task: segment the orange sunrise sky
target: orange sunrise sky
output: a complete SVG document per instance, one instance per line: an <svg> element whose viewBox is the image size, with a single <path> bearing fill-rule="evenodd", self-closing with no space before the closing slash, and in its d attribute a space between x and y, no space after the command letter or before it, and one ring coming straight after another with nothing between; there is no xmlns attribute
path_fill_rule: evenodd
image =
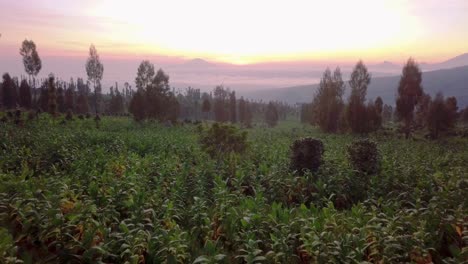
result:
<svg viewBox="0 0 468 264"><path fill-rule="evenodd" d="M184 1L177 0L165 1L136 0L130 1L108 0L61 1L51 0L0 0L1 13L0 20L0 57L17 51L22 40L33 39L42 55L65 56L86 56L90 43L94 43L102 55L128 57L139 55L160 55L179 58L202 58L213 61L241 64L276 61L326 60L352 61L359 57L369 61L394 60L400 61L410 56L429 62L439 60L465 52L468 48L468 0L426 1L405 1L401 0L383 1L375 0L353 1L274 1L247 1L243 0L233 1L214 0Z"/></svg>

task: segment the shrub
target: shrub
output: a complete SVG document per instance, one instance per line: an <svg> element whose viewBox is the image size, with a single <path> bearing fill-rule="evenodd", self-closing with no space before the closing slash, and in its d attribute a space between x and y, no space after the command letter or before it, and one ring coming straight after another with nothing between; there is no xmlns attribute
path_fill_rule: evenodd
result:
<svg viewBox="0 0 468 264"><path fill-rule="evenodd" d="M322 156L324 152L324 147L322 141L317 139L311 138L303 138L295 141L291 147L290 168L302 174L304 170L308 170L315 171L319 168L322 163Z"/></svg>
<svg viewBox="0 0 468 264"><path fill-rule="evenodd" d="M231 153L236 153L240 154L244 152L247 148L247 132L241 131L234 126L225 124L214 123L208 130L201 132L201 136L200 141L203 150L207 152L212 158L225 156L223 155Z"/></svg>
<svg viewBox="0 0 468 264"><path fill-rule="evenodd" d="M347 148L348 159L352 167L356 170L362 173L370 174L374 174L378 172L380 165L380 156L377 147L376 143L367 139L362 139L352 142Z"/></svg>

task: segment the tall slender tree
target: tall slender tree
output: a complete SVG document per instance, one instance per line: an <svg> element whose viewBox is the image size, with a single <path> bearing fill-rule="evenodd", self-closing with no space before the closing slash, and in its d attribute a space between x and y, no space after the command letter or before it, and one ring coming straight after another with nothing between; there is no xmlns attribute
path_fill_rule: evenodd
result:
<svg viewBox="0 0 468 264"><path fill-rule="evenodd" d="M211 110L211 104L209 98L205 98L203 101L202 106L202 112L207 113L209 113Z"/></svg>
<svg viewBox="0 0 468 264"><path fill-rule="evenodd" d="M346 110L346 117L347 123L351 129L352 133L366 133L368 130L367 110L365 105L367 90L368 84L369 86L371 80L371 76L368 72L367 68L361 60L356 64L353 70L349 83L351 90L351 94L349 98L349 102L348 106Z"/></svg>
<svg viewBox="0 0 468 264"><path fill-rule="evenodd" d="M55 78L53 74L49 74L48 81L48 107L49 113L54 117L57 111L57 100L56 89Z"/></svg>
<svg viewBox="0 0 468 264"><path fill-rule="evenodd" d="M230 111L229 109L230 115L230 119L231 123L236 123L237 121L237 115L236 100L235 91L232 91L230 94L229 105Z"/></svg>
<svg viewBox="0 0 468 264"><path fill-rule="evenodd" d="M74 112L75 110L75 84L73 80L74 79L71 79L69 85L68 83L68 87L65 92L65 99L64 97L65 103L65 110L68 111Z"/></svg>
<svg viewBox="0 0 468 264"><path fill-rule="evenodd" d="M326 132L335 132L338 130L339 118L343 109L344 105L342 98L345 87L340 68L338 66L332 75L331 71L327 68L322 77L319 86L312 103L315 122L319 125L322 130Z"/></svg>
<svg viewBox="0 0 468 264"><path fill-rule="evenodd" d="M13 80L8 73L3 74L2 91L2 96L3 106L7 109L11 109L16 107L17 101L17 94L15 86Z"/></svg>
<svg viewBox="0 0 468 264"><path fill-rule="evenodd" d="M30 109L32 105L31 89L28 83L24 78L21 82L20 88L19 91L19 103L21 107L28 109Z"/></svg>
<svg viewBox="0 0 468 264"><path fill-rule="evenodd" d="M93 84L94 91L95 111L97 115L99 110L98 107L99 103L98 103L100 91L100 82L102 79L104 71L104 67L100 60L99 56L95 47L92 43L89 50L89 58L87 59L86 66L86 70L88 78L88 80L92 82Z"/></svg>
<svg viewBox="0 0 468 264"><path fill-rule="evenodd" d="M24 40L20 49L20 54L22 57L23 63L25 70L29 77L29 82L34 84L35 82L31 82L31 78L34 78L40 71L42 67L42 63L38 53L37 50L35 43L31 40Z"/></svg>
<svg viewBox="0 0 468 264"><path fill-rule="evenodd" d="M269 127L273 127L277 125L279 117L277 109L273 102L269 102L265 114L265 120Z"/></svg>
<svg viewBox="0 0 468 264"><path fill-rule="evenodd" d="M383 101L381 97L379 96L375 99L374 105L376 113L376 129L380 129L382 127L382 123L383 117L382 118L383 110Z"/></svg>
<svg viewBox="0 0 468 264"><path fill-rule="evenodd" d="M56 91L57 97L56 95L57 108L60 113L65 113L67 110L65 105L65 101L64 90L61 83L60 85L59 83L58 89L57 87Z"/></svg>
<svg viewBox="0 0 468 264"><path fill-rule="evenodd" d="M401 78L399 84L398 89L398 93L396 101L396 112L399 120L403 122L403 128L406 138L410 138L409 137L411 133L411 128L413 124L415 107L423 94L423 88L421 84L422 80L422 73L417 64L411 57L407 62L403 69Z"/></svg>
<svg viewBox="0 0 468 264"><path fill-rule="evenodd" d="M243 125L245 125L246 113L246 103L243 97L241 96L238 103L239 117L239 122Z"/></svg>
<svg viewBox="0 0 468 264"><path fill-rule="evenodd" d="M147 60L143 60L140 64L137 71L137 76L135 80L135 82L137 90L141 90L141 89L145 90L150 85L151 85L155 76L155 72L154 65Z"/></svg>
<svg viewBox="0 0 468 264"><path fill-rule="evenodd" d="M457 114L457 102L454 97L450 97L444 100L444 96L439 92L434 99L430 104L427 116L427 120L426 124L432 138L438 138L442 132L448 131L454 127L456 122Z"/></svg>
<svg viewBox="0 0 468 264"><path fill-rule="evenodd" d="M214 95L214 103L213 110L215 118L215 121L220 122L227 122L229 119L228 111L227 107L229 95L229 91L222 86L216 86L213 93Z"/></svg>

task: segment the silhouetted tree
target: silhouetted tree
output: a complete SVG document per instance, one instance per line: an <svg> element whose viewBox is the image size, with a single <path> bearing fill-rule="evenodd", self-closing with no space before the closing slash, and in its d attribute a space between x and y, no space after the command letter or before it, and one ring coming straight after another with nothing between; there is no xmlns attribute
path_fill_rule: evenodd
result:
<svg viewBox="0 0 468 264"><path fill-rule="evenodd" d="M379 97L381 96L377 97L374 103L376 114L377 112L376 128L378 129L382 127L383 119L382 115L383 113L383 101L381 97Z"/></svg>
<svg viewBox="0 0 468 264"><path fill-rule="evenodd" d="M276 108L272 101L270 102L267 107L265 114L265 120L269 127L273 127L277 125L279 116Z"/></svg>
<svg viewBox="0 0 468 264"><path fill-rule="evenodd" d="M239 122L244 125L245 124L246 114L246 103L243 97L242 96L239 100L238 104L239 118Z"/></svg>
<svg viewBox="0 0 468 264"><path fill-rule="evenodd" d="M231 123L236 123L237 121L236 101L235 91L232 91L230 94L229 105L230 111L230 119Z"/></svg>
<svg viewBox="0 0 468 264"><path fill-rule="evenodd" d="M47 79L45 80L44 80L41 87L40 88L40 93L39 97L38 104L39 109L43 111L47 111L48 109L48 102L49 104L48 95L48 79Z"/></svg>
<svg viewBox="0 0 468 264"><path fill-rule="evenodd" d="M457 118L458 118L458 112L457 99L454 97L448 97L445 102L447 109L447 126L449 129L455 126Z"/></svg>
<svg viewBox="0 0 468 264"><path fill-rule="evenodd" d="M87 96L84 94L79 94L77 100L77 112L81 114L84 114L89 112L89 106Z"/></svg>
<svg viewBox="0 0 468 264"><path fill-rule="evenodd" d="M415 111L415 127L419 129L420 129L426 126L426 121L427 123L429 113L429 109L431 102L431 96L423 93L421 97L420 98Z"/></svg>
<svg viewBox="0 0 468 264"><path fill-rule="evenodd" d="M59 85L56 92L57 96L57 108L60 113L64 113L66 112L65 101L64 95L64 91L62 87L62 85Z"/></svg>
<svg viewBox="0 0 468 264"><path fill-rule="evenodd" d="M337 67L332 76L331 71L327 68L321 79L319 86L312 103L315 122L319 125L322 130L328 132L336 132L338 128L338 121L344 105L342 99L344 92L345 85L342 79L342 75L340 69Z"/></svg>
<svg viewBox="0 0 468 264"><path fill-rule="evenodd" d="M213 109L215 118L215 121L220 122L224 122L228 121L229 117L227 109L227 104L229 95L229 91L222 86L216 86L213 93L214 95L214 105Z"/></svg>
<svg viewBox="0 0 468 264"><path fill-rule="evenodd" d="M35 78L40 71L42 67L42 63L37 51L35 43L31 40L24 40L20 49L20 54L23 58L23 63L25 70L25 71L29 76L31 82L31 77Z"/></svg>
<svg viewBox="0 0 468 264"><path fill-rule="evenodd" d="M71 112L75 111L75 99L74 101L75 93L75 85L73 81L73 79L71 79L71 80L67 89L66 89L64 101L66 111L70 110Z"/></svg>
<svg viewBox="0 0 468 264"><path fill-rule="evenodd" d="M179 104L173 92L170 91L169 80L169 76L160 68L154 76L154 66L147 61L143 61L139 66L136 79L137 87L138 88L137 93L133 97L129 109L137 121L140 121L146 118L162 121L170 120L175 122L179 114Z"/></svg>
<svg viewBox="0 0 468 264"><path fill-rule="evenodd" d="M411 131L411 127L413 123L415 106L418 104L418 101L423 94L423 88L421 84L422 80L422 75L421 71L415 61L411 57L404 67L402 73L398 88L398 95L396 101L396 109L397 115L400 121L403 121L404 125L403 129L405 133L406 138L410 137Z"/></svg>
<svg viewBox="0 0 468 264"><path fill-rule="evenodd" d="M252 127L253 115L252 106L251 108L251 103L247 101L245 101L245 116L244 123L245 127L249 128Z"/></svg>
<svg viewBox="0 0 468 264"><path fill-rule="evenodd" d="M3 106L7 109L12 109L16 107L17 101L17 94L14 82L13 81L8 73L3 74L2 91L2 96Z"/></svg>
<svg viewBox="0 0 468 264"><path fill-rule="evenodd" d="M115 89L115 91L113 87L110 88L110 96L111 96L109 104L109 111L114 114L119 113L123 113L124 111L124 99L117 86L117 84Z"/></svg>
<svg viewBox="0 0 468 264"><path fill-rule="evenodd" d="M202 106L202 112L207 113L209 113L211 110L211 104L209 98L205 98L203 101Z"/></svg>
<svg viewBox="0 0 468 264"><path fill-rule="evenodd" d="M51 73L48 78L48 112L53 116L55 116L57 109L57 99L55 83L55 78Z"/></svg>
<svg viewBox="0 0 468 264"><path fill-rule="evenodd" d="M89 50L89 58L87 59L86 66L86 70L88 78L88 80L92 82L93 83L94 91L94 95L95 111L97 115L99 110L98 108L101 89L100 82L102 80L104 69L104 67L100 60L99 56L95 47L92 43Z"/></svg>
<svg viewBox="0 0 468 264"><path fill-rule="evenodd" d="M21 82L20 88L19 91L19 103L21 107L28 109L30 109L32 105L32 102L31 89L27 81L23 79Z"/></svg>
<svg viewBox="0 0 468 264"><path fill-rule="evenodd" d="M137 122L140 122L146 119L145 102L145 98L144 93L142 90L138 90L133 96L130 102L129 107L129 111Z"/></svg>
<svg viewBox="0 0 468 264"><path fill-rule="evenodd" d="M438 138L440 133L446 129L447 125L447 108L444 99L443 95L441 93L437 93L436 97L434 99L430 104L428 113L427 118L427 125L431 135L434 138Z"/></svg>
<svg viewBox="0 0 468 264"><path fill-rule="evenodd" d="M135 80L135 85L136 83L137 90L143 89L144 90L152 83L155 75L155 72L154 65L147 60L143 60L140 64L137 71L137 76Z"/></svg>
<svg viewBox="0 0 468 264"><path fill-rule="evenodd" d="M365 105L366 96L367 92L367 88L371 80L371 76L362 61L359 61L354 68L351 74L351 78L349 82L351 89L351 94L349 99L349 103L347 109L346 119L350 128L353 133L367 133L369 130L369 120L367 120L368 110Z"/></svg>
<svg viewBox="0 0 468 264"><path fill-rule="evenodd" d="M90 91L88 85L84 83L83 79L79 78L77 80L77 92L78 94L76 104L77 112L80 114L85 114L89 112L88 95Z"/></svg>
<svg viewBox="0 0 468 264"><path fill-rule="evenodd" d="M381 118L374 103L370 100L367 105L366 110L365 119L361 121L366 123L365 124L365 133L375 131L379 129L381 125Z"/></svg>
<svg viewBox="0 0 468 264"><path fill-rule="evenodd" d="M154 119L161 121L168 120L171 113L169 112L177 110L173 108L173 104L177 102L174 95L170 90L169 81L169 76L161 69L159 69L154 77L153 81L150 85L146 87L147 113L149 118Z"/></svg>

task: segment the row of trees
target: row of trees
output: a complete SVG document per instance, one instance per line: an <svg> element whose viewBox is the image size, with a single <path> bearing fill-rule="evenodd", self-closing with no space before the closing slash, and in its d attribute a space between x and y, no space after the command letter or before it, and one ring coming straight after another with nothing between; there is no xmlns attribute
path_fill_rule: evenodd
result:
<svg viewBox="0 0 468 264"><path fill-rule="evenodd" d="M28 80L21 78L21 81L15 78L11 78L7 73L3 75L2 85L0 92L2 98L1 102L4 108L9 109L18 107L22 107L27 109L34 108L48 109L47 105L50 97L56 97L56 100L63 102L58 104L59 108L63 107L73 110L71 97L74 90L74 84L72 80L68 86L60 81L56 81L51 72L48 79L40 81L42 87L36 88L36 78L42 68L42 63L35 43L31 40L24 40L20 48L20 53L25 71L29 77ZM79 112L89 111L87 109L88 89L89 83L93 83L94 93L94 109L97 115L99 110L101 95L101 86L100 82L103 76L104 67L100 60L99 56L95 47L91 44L89 52L89 57L85 65L88 78L85 89L83 79L78 79L77 85L79 92L78 104ZM49 86L51 80L58 88L52 95ZM68 97L67 101L64 96Z"/></svg>
<svg viewBox="0 0 468 264"><path fill-rule="evenodd" d="M174 121L177 119L179 111L179 105L173 91L170 90L169 81L169 77L161 68L155 73L154 65L147 61L143 61L139 67L135 81L137 89L131 100L129 107L129 112L133 114L135 120L140 121L148 119L150 120L167 121Z"/></svg>
<svg viewBox="0 0 468 264"><path fill-rule="evenodd" d="M336 68L333 74L330 69L326 69L321 80L317 91L312 102L308 104L303 105L301 111L301 121L316 124L323 130L330 133L351 131L353 133L361 134L370 132L376 130L381 127L385 108L387 112L391 107L384 106L381 98L379 97L374 101L370 101L366 102L367 89L372 77L361 60L356 65L351 75L351 79L348 83L351 88L351 93L346 104L343 99L346 85L343 80L340 68Z"/></svg>
<svg viewBox="0 0 468 264"><path fill-rule="evenodd" d="M410 57L403 69L397 92L395 112L391 106L383 104L382 98L377 97L375 101L366 100L367 89L371 81L371 76L363 62L359 61L354 68L348 83L351 90L347 103L344 102L343 97L346 85L342 78L341 70L337 67L333 74L328 68L324 73L312 102L301 107L301 121L316 124L324 131L333 133L339 131L344 132L348 131L358 134L364 134L380 129L383 122L391 120L393 116L402 124L401 131L405 133L407 139L414 129L425 128L429 130L431 137L438 137L442 132L447 131L454 127L458 114L457 102L455 97L444 98L439 92L433 101L429 95L424 93L422 85L422 74L416 62Z"/></svg>
<svg viewBox="0 0 468 264"><path fill-rule="evenodd" d="M135 81L136 91L132 90L131 86L126 83L124 89L121 93L117 84L110 88L110 92L103 96L101 82L104 71L104 66L101 62L97 51L93 44L89 47L89 55L85 65L88 78L86 81L78 77L76 84L72 78L68 83L57 79L51 73L47 79L39 80L35 79L42 68L42 63L35 43L31 40L25 40L20 49L25 71L29 78L11 78L9 74L4 74L0 92L2 108L11 109L19 107L26 109L40 109L44 111L64 113L70 111L81 114L93 111L97 114L103 111L110 114L119 114L130 112L137 121L147 120L175 121L181 113L185 117L191 119L212 119L219 122L241 123L246 126L250 126L255 115L263 117L269 126L274 126L280 118L285 119L288 114L295 111L290 106L277 102L268 103L249 101L243 98L237 99L235 92L218 85L211 94L205 93L200 97L200 90L189 88L185 94L172 92L169 85L169 77L161 68L156 72L153 64L148 61L144 61L140 64ZM95 93L90 93L92 87Z"/></svg>
<svg viewBox="0 0 468 264"><path fill-rule="evenodd" d="M244 97L236 98L236 93L223 86L216 86L212 92L208 93L207 92L201 93L199 89L188 88L184 93L179 93L177 96L181 111L180 116L183 119L199 120L200 119L211 119L220 122L238 123L249 128L254 120L264 120L270 126L274 126L279 120L283 120L290 116L295 114L296 109L290 105L280 102L272 102L266 103L262 101L256 101L244 99Z"/></svg>
<svg viewBox="0 0 468 264"><path fill-rule="evenodd" d="M90 87L90 83L80 78L75 81L72 79L68 82L60 80L54 77L53 83L56 88L55 95L57 102L57 112L64 113L70 110L75 113L83 114L100 109L104 112L116 114L121 114L125 113L128 107L128 103L134 92L128 83L125 84L125 88L120 91L117 85L110 88L110 93L104 95L92 93ZM0 84L0 104L6 109L14 109L18 107L25 109L40 109L44 111L48 111L49 85L50 82L49 78L39 80L40 86L37 88L32 88L29 82L25 79L20 80L5 73Z"/></svg>

